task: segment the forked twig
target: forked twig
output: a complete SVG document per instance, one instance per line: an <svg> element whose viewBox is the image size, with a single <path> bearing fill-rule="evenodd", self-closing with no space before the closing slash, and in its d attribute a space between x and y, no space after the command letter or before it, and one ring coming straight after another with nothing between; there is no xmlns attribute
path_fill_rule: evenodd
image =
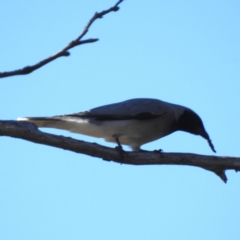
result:
<svg viewBox="0 0 240 240"><path fill-rule="evenodd" d="M52 61L60 57L65 57L70 55L70 54L69 50L79 45L90 43L93 43L99 40L96 38L91 38L84 40L80 40L84 37L95 20L101 18L105 15L111 12L115 12L119 10L119 4L124 1L123 0L119 0L114 6L108 9L98 13L95 13L91 19L89 21L83 30L83 31L76 39L72 41L64 48L60 51L49 57L33 65L24 67L24 68L16 70L5 72L0 72L0 78L1 78L18 75L25 75L30 73L38 69Z"/></svg>

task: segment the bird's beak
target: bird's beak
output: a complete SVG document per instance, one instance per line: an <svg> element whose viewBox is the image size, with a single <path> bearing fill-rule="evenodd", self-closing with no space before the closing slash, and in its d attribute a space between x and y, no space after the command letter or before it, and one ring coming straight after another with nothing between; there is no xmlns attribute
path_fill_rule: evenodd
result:
<svg viewBox="0 0 240 240"><path fill-rule="evenodd" d="M213 144L212 143L212 142L208 134L205 130L206 129L202 129L199 131L199 135L206 139L209 145L212 150L212 151L216 153L216 151Z"/></svg>
<svg viewBox="0 0 240 240"><path fill-rule="evenodd" d="M212 151L216 153L216 151L213 144L212 143L210 139L207 140L209 145L212 150Z"/></svg>

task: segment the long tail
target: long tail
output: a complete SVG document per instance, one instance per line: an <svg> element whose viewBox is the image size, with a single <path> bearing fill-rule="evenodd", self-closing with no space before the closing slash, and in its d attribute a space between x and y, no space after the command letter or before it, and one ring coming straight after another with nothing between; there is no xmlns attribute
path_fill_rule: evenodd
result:
<svg viewBox="0 0 240 240"><path fill-rule="evenodd" d="M54 128L66 129L66 127L64 123L61 119L59 119L48 117L21 117L16 120L18 121L22 121L29 122L33 123L39 127L43 127Z"/></svg>

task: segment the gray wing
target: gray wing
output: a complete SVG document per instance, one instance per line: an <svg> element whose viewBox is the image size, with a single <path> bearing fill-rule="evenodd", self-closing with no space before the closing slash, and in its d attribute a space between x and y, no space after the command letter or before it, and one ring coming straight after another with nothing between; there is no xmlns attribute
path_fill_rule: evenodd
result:
<svg viewBox="0 0 240 240"><path fill-rule="evenodd" d="M171 104L155 99L148 99L141 98L137 99L133 99L117 103L106 105L100 107L94 108L88 111L71 114L65 115L55 116L55 118L61 119L72 118L76 117L77 118L91 118L95 120L118 120L137 119L142 120L156 118L161 116L171 111Z"/></svg>

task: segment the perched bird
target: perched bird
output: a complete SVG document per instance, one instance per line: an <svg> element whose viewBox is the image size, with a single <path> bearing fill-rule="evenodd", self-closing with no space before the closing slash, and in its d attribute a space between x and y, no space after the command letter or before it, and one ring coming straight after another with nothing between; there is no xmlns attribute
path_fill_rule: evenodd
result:
<svg viewBox="0 0 240 240"><path fill-rule="evenodd" d="M40 127L54 128L68 130L75 133L78 133L95 137L103 138L108 142L116 142L120 148L122 144L131 147L133 151L139 151L141 146L142 145L158 139L177 131L183 131L202 136L202 137L206 139L213 152L216 152L207 132L200 117L193 111L186 107L161 101L156 99L138 98L98 107L87 111L72 114L49 117L23 117L16 119L19 121L25 121L33 123Z"/></svg>

